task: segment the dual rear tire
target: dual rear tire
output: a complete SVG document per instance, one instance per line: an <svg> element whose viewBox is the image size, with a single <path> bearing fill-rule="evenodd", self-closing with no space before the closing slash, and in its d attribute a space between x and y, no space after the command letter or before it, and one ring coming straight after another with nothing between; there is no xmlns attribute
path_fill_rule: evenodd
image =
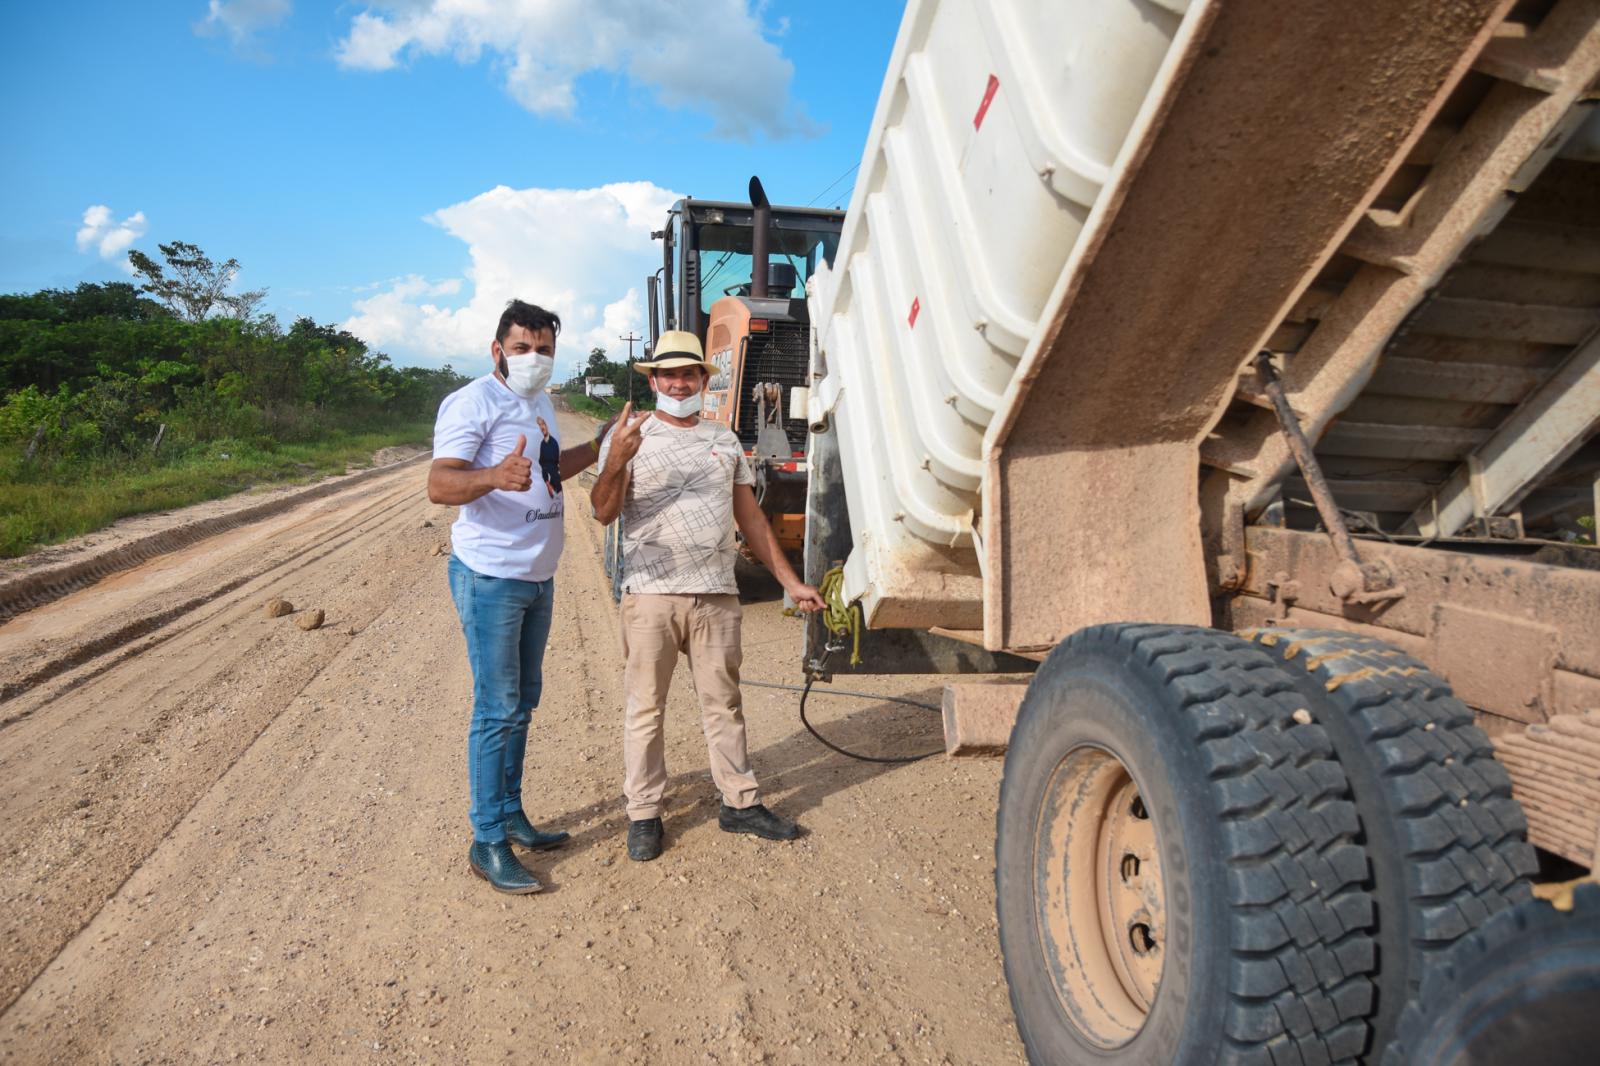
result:
<svg viewBox="0 0 1600 1066"><path fill-rule="evenodd" d="M1023 703L1008 749L997 826L997 898L1003 954L1019 1030L1031 1060L1038 1063L1373 1063L1394 1038L1402 1011L1451 943L1527 896L1533 856L1506 774L1468 712L1426 668L1378 642L1339 633L1268 631L1249 639L1208 629L1128 624L1093 627L1069 637L1040 667Z"/></svg>
<svg viewBox="0 0 1600 1066"><path fill-rule="evenodd" d="M1347 783L1322 728L1296 719L1302 703L1290 680L1259 648L1223 632L1170 626L1103 626L1079 632L1054 651L1031 684L1008 747L997 828L997 897L1003 955L1019 1029L1031 1060L1038 1063L1325 1063L1353 1061L1367 1043L1375 954L1366 859Z"/></svg>
<svg viewBox="0 0 1600 1066"><path fill-rule="evenodd" d="M1370 882L1377 910L1376 938L1381 965L1376 976L1377 999L1372 1020L1374 1058L1395 1038L1401 1012L1451 946L1494 915L1532 897L1528 878L1537 868L1524 813L1511 794L1511 780L1471 713L1425 665L1383 641L1335 630L1267 629L1243 634L1265 649L1291 677L1327 732L1350 782L1371 864Z"/></svg>

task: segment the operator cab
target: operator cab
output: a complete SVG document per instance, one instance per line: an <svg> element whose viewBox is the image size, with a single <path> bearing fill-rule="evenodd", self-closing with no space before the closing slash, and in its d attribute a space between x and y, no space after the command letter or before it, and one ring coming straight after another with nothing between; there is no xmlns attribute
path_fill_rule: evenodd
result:
<svg viewBox="0 0 1600 1066"><path fill-rule="evenodd" d="M664 241L663 267L648 279L649 354L663 329L695 332L714 370L701 417L727 424L735 431L757 471L757 492L782 541L797 546L803 528L809 337L805 283L824 262L830 264L838 248L844 211L770 205L758 179L751 178L749 204L685 199L672 205L666 227L653 235Z"/></svg>

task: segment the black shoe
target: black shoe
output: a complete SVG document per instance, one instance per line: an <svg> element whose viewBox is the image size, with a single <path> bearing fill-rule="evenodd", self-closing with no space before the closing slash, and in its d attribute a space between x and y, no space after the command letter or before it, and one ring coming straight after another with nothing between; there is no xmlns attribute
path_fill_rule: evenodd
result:
<svg viewBox="0 0 1600 1066"><path fill-rule="evenodd" d="M627 854L630 859L636 861L650 861L659 857L662 851L662 822L660 817L630 821L627 842Z"/></svg>
<svg viewBox="0 0 1600 1066"><path fill-rule="evenodd" d="M475 843L469 849L469 865L473 873L489 882L495 890L509 894L529 894L541 891L543 884L517 860L508 843Z"/></svg>
<svg viewBox="0 0 1600 1066"><path fill-rule="evenodd" d="M796 839L801 835L801 829L797 824L775 814L763 805L758 804L742 809L733 808L723 803L719 815L719 825L722 830L733 833L748 833L765 839L784 841Z"/></svg>
<svg viewBox="0 0 1600 1066"><path fill-rule="evenodd" d="M508 841L513 844L536 850L541 850L557 847L571 838L568 832L559 830L552 832L540 831L531 823L524 812L519 811L504 820L503 827Z"/></svg>

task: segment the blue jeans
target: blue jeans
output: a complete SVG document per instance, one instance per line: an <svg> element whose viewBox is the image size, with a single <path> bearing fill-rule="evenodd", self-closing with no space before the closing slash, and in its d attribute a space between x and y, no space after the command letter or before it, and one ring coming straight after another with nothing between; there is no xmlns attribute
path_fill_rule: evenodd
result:
<svg viewBox="0 0 1600 1066"><path fill-rule="evenodd" d="M532 709L538 705L542 687L542 662L552 616L553 579L540 582L496 578L478 574L452 555L448 567L450 588L465 635L475 690L468 744L470 818L476 843L504 843L504 819L520 811L523 764Z"/></svg>

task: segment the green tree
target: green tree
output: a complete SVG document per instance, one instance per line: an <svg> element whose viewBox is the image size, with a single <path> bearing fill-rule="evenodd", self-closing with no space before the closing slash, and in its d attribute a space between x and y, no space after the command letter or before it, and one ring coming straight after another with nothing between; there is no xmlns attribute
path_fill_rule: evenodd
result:
<svg viewBox="0 0 1600 1066"><path fill-rule="evenodd" d="M59 462L97 461L174 462L190 450L228 439L271 450L279 442L315 441L331 432L362 432L432 416L443 397L467 381L450 369L397 368L350 332L303 317L285 330L271 314L242 319L216 314L195 319L173 313L126 282L0 296L0 458L31 448L29 469L36 474ZM158 457L150 447L162 424L167 425Z"/></svg>
<svg viewBox="0 0 1600 1066"><path fill-rule="evenodd" d="M126 282L97 283L83 282L74 290L43 290L33 294L0 295L0 321L25 321L55 324L86 321L98 318L113 318L129 321L148 321L171 317L166 308L142 295L134 285Z"/></svg>
<svg viewBox="0 0 1600 1066"><path fill-rule="evenodd" d="M237 259L231 258L220 264L216 263L196 245L177 241L158 245L165 267L137 248L129 252L129 260L138 276L143 279L141 290L157 297L176 313L189 320L198 322L217 312L246 321L254 316L267 291L263 289L234 294L228 292L240 268Z"/></svg>

